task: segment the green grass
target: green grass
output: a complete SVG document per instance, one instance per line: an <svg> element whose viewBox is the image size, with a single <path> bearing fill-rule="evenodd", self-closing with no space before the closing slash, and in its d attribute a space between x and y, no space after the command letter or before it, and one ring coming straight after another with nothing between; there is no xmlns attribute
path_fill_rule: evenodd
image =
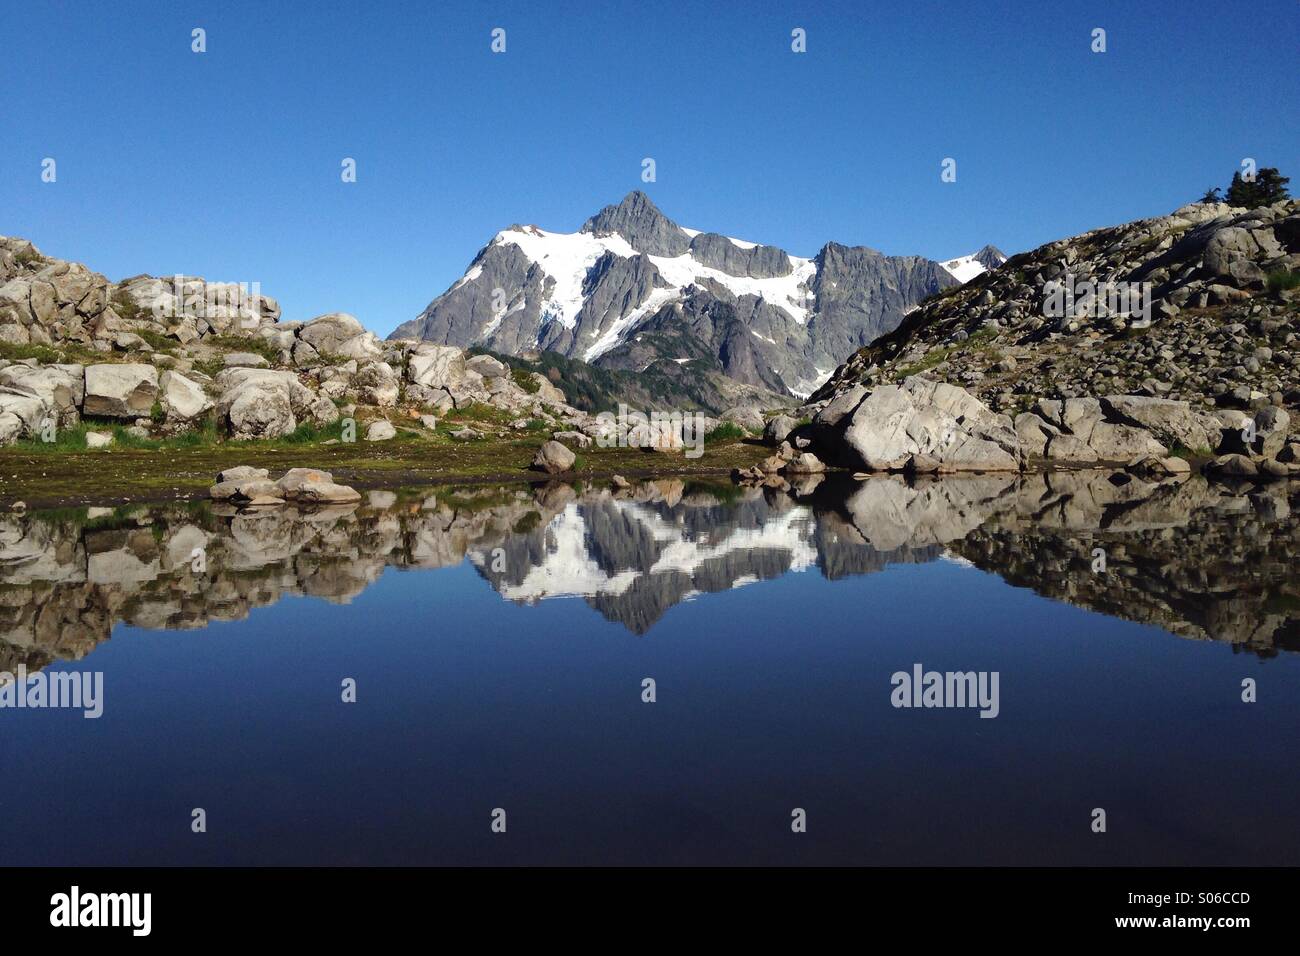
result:
<svg viewBox="0 0 1300 956"><path fill-rule="evenodd" d="M1277 293L1286 290L1290 290L1300 287L1300 272L1282 269L1278 269L1269 273L1267 277L1267 286L1270 292Z"/></svg>
<svg viewBox="0 0 1300 956"><path fill-rule="evenodd" d="M525 369L516 367L511 367L510 372L512 380L522 389L529 394L535 394L539 392L541 387L540 383L535 380L532 373Z"/></svg>
<svg viewBox="0 0 1300 956"><path fill-rule="evenodd" d="M748 433L738 425L728 421L720 424L704 436L704 442L709 443L733 442L747 437Z"/></svg>
<svg viewBox="0 0 1300 956"><path fill-rule="evenodd" d="M260 336L243 336L226 334L217 336L209 336L203 340L204 344L211 345L232 352L243 352L256 354L266 359L271 365L279 362L280 351L268 340Z"/></svg>
<svg viewBox="0 0 1300 956"><path fill-rule="evenodd" d="M264 443L271 445L298 446L317 444L330 439L341 440L342 436L342 418L332 424L320 426L310 422L305 422L297 426L294 431L280 438L271 440ZM364 433L361 423L357 424L358 439L361 440Z"/></svg>
<svg viewBox="0 0 1300 956"><path fill-rule="evenodd" d="M9 361L18 361L34 359L43 364L92 364L105 363L113 361L111 353L100 353L74 342L65 342L57 347L40 344L19 344L0 342L0 358Z"/></svg>
<svg viewBox="0 0 1300 956"><path fill-rule="evenodd" d="M899 378L906 378L928 370L940 364L951 356L967 352L983 352L993 348L992 341L996 336L996 330L984 328L970 334L965 341L932 349L917 363L896 369L896 373Z"/></svg>
<svg viewBox="0 0 1300 956"><path fill-rule="evenodd" d="M1191 448L1175 443L1170 450L1170 456L1176 457L1191 461L1210 458L1214 456L1214 452L1208 448Z"/></svg>

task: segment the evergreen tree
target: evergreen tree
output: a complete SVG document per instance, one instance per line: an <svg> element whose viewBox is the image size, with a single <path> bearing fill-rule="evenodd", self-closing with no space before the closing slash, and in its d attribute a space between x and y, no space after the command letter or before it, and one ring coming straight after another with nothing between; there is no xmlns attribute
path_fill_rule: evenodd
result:
<svg viewBox="0 0 1300 956"><path fill-rule="evenodd" d="M1230 205L1236 207L1254 208L1255 184L1244 180L1239 171L1234 174L1223 200Z"/></svg>
<svg viewBox="0 0 1300 956"><path fill-rule="evenodd" d="M1290 178L1281 176L1278 169L1269 167L1259 170L1255 185L1258 191L1257 200L1257 205L1270 205L1276 202L1291 198L1286 188Z"/></svg>
<svg viewBox="0 0 1300 956"><path fill-rule="evenodd" d="M1288 177L1281 176L1278 168L1266 167L1258 170L1252 183L1243 179L1240 172L1235 172L1231 183L1224 197L1224 202L1237 207L1254 208L1290 198L1286 186L1290 181Z"/></svg>

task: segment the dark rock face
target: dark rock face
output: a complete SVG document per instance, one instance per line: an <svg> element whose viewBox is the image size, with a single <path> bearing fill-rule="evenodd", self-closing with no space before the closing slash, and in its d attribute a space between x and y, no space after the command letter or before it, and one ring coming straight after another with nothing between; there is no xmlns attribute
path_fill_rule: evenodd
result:
<svg viewBox="0 0 1300 956"><path fill-rule="evenodd" d="M997 268L1006 261L1008 257L997 247L990 245L986 245L974 254L973 258L988 270L993 270Z"/></svg>
<svg viewBox="0 0 1300 956"><path fill-rule="evenodd" d="M580 231L599 235L618 234L627 240L636 250L651 255L669 257L680 256L689 250L691 243L690 236L679 226L667 218L644 193L635 190L616 205L607 206L584 223Z"/></svg>
<svg viewBox="0 0 1300 956"><path fill-rule="evenodd" d="M706 266L731 275L758 278L769 278L789 275L794 269L787 253L775 246L756 245L751 248L742 248L728 238L715 233L701 233L691 241L690 250L693 257Z"/></svg>
<svg viewBox="0 0 1300 956"><path fill-rule="evenodd" d="M690 233L669 219L639 190L594 215L573 236L545 233L531 226L517 226L500 234L476 258L464 278L430 304L420 317L397 328L392 338L412 337L463 347L481 345L513 356L536 347L612 368L637 370L709 352L729 378L782 395L807 395L850 353L895 327L920 300L957 282L939 263L916 256L891 257L867 248L828 244L814 260L797 259L777 247L744 243L713 232ZM981 250L988 262L1001 262L995 249Z"/></svg>
<svg viewBox="0 0 1300 956"><path fill-rule="evenodd" d="M907 310L932 293L959 284L936 262L918 257L890 257L865 247L848 247L829 242L817 256L817 271L811 287L817 301L817 314L810 324L810 335L818 342L820 357L834 361L836 356L846 356L898 326Z"/></svg>
<svg viewBox="0 0 1300 956"><path fill-rule="evenodd" d="M418 319L402 324L390 335L390 339L416 338L464 347L473 342L488 340L496 350L512 354L535 345L542 305L554 286L554 281L516 245L493 243L479 253L467 274L475 276L471 281L458 283L433 302ZM497 305L504 306L505 316L499 316ZM503 301L495 292L502 289Z"/></svg>
<svg viewBox="0 0 1300 956"><path fill-rule="evenodd" d="M646 254L627 259L608 251L598 259L587 274L583 284L584 304L577 317L575 326L571 329L557 323L548 324L538 344L541 348L572 355L579 345L589 346L598 341L614 324L623 319L643 304L654 289L660 274Z"/></svg>

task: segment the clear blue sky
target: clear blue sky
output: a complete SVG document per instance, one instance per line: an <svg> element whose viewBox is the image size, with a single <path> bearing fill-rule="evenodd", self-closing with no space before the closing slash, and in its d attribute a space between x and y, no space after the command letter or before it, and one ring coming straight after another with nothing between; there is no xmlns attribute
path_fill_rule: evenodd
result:
<svg viewBox="0 0 1300 956"><path fill-rule="evenodd" d="M676 221L812 255L827 240L946 259L992 242L1010 253L1097 226L1167 212L1226 181L1245 155L1292 175L1300 193L1299 5L1293 0L1254 2L858 2L854 3L670 2L530 3L40 2L3 1L7 41L1 67L0 233L28 237L51 255L81 260L110 277L181 272L230 281L259 281L291 320L347 310L384 335L454 281L493 233L516 221L569 232L599 208L641 187ZM1106 28L1108 53L1089 52L1092 28ZM507 53L490 53L490 30L507 29ZM808 53L790 52L792 28L807 29ZM357 159L358 183L340 182L342 158ZM192 54L190 32L207 29L208 53ZM640 182L642 158L657 160L657 183ZM57 183L39 181L44 157L57 159ZM939 181L944 157L957 159L957 183Z"/></svg>

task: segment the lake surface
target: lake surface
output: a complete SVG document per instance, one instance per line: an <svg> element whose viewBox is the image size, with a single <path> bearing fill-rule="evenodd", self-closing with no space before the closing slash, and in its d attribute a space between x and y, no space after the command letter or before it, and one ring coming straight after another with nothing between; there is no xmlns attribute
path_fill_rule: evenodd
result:
<svg viewBox="0 0 1300 956"><path fill-rule="evenodd" d="M359 508L246 512L204 503L0 516L0 671L102 678L101 717L70 708L0 707L0 862L7 864L1300 864L1300 573L1300 486L1230 489L1193 478L1180 486L1097 473L1020 478L813 480L790 489L652 481L623 492L559 485L373 491ZM996 718L973 706L895 707L896 677L926 671L997 675ZM193 833L194 809L202 808L207 832Z"/></svg>

